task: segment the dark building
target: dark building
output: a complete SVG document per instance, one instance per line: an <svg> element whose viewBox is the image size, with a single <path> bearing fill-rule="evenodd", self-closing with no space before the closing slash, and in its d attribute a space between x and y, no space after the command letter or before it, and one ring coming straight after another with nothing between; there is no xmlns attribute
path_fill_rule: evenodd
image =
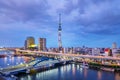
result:
<svg viewBox="0 0 120 80"><path fill-rule="evenodd" d="M39 38L39 42L38 49L40 51L46 51L46 38Z"/></svg>

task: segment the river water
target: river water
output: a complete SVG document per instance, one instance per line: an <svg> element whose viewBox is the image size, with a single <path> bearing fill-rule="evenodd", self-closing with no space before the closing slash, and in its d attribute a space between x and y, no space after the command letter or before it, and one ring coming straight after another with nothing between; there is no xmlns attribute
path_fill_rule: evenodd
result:
<svg viewBox="0 0 120 80"><path fill-rule="evenodd" d="M41 72L37 72L39 73L24 75L26 74L20 75L18 76L18 80L120 80L120 73L109 72L105 71L97 70L92 69L82 68L80 64L69 64L62 66L49 70L48 70ZM23 57L10 57L0 58L0 67L2 68L15 65L29 61L29 58L27 57L21 56Z"/></svg>
<svg viewBox="0 0 120 80"><path fill-rule="evenodd" d="M69 64L67 65L66 65L53 69L41 72L35 74L27 75L23 75L19 76L19 80L120 80L120 74L118 73L109 72L103 71L99 71L91 69L81 68L80 65L76 64Z"/></svg>

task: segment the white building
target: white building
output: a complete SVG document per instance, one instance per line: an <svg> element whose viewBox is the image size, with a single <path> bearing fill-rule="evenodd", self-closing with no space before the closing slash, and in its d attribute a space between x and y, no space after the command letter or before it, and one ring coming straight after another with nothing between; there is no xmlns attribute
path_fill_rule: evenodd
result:
<svg viewBox="0 0 120 80"><path fill-rule="evenodd" d="M92 48L92 55L96 56L95 55L97 56L100 55L100 49L98 48Z"/></svg>
<svg viewBox="0 0 120 80"><path fill-rule="evenodd" d="M114 42L112 45L112 49L116 49L117 48L117 44Z"/></svg>
<svg viewBox="0 0 120 80"><path fill-rule="evenodd" d="M112 49L113 58L114 57L120 57L120 49Z"/></svg>

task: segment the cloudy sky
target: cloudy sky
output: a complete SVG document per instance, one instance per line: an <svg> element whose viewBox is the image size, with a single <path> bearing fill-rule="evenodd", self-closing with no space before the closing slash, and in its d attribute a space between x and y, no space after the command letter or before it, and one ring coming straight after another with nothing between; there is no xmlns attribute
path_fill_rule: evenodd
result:
<svg viewBox="0 0 120 80"><path fill-rule="evenodd" d="M57 47L58 45L58 17L60 12L62 16L62 38L63 46L65 47L78 46L82 46L84 45L90 47L111 47L112 43L115 42L120 46L120 0L0 0L0 46L12 46L10 47L17 46L23 46L25 41L26 37L31 36L33 36L36 40L36 44L38 43L38 39L39 37L43 37L47 38L47 47Z"/></svg>

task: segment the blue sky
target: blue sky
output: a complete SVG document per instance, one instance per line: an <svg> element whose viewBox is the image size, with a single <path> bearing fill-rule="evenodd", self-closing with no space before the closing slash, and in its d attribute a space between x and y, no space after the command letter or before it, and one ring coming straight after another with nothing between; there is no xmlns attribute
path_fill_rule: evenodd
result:
<svg viewBox="0 0 120 80"><path fill-rule="evenodd" d="M62 15L62 39L63 45L64 47L81 46L86 45L84 46L93 47L111 47L112 43L115 42L120 46L120 0L0 0L0 46L7 46L11 47L18 46L23 46L25 41L26 37L31 36L35 37L36 41L36 45L39 37L43 37L47 38L47 47L57 47L58 45L58 31L57 33L58 27L58 14L61 13Z"/></svg>

